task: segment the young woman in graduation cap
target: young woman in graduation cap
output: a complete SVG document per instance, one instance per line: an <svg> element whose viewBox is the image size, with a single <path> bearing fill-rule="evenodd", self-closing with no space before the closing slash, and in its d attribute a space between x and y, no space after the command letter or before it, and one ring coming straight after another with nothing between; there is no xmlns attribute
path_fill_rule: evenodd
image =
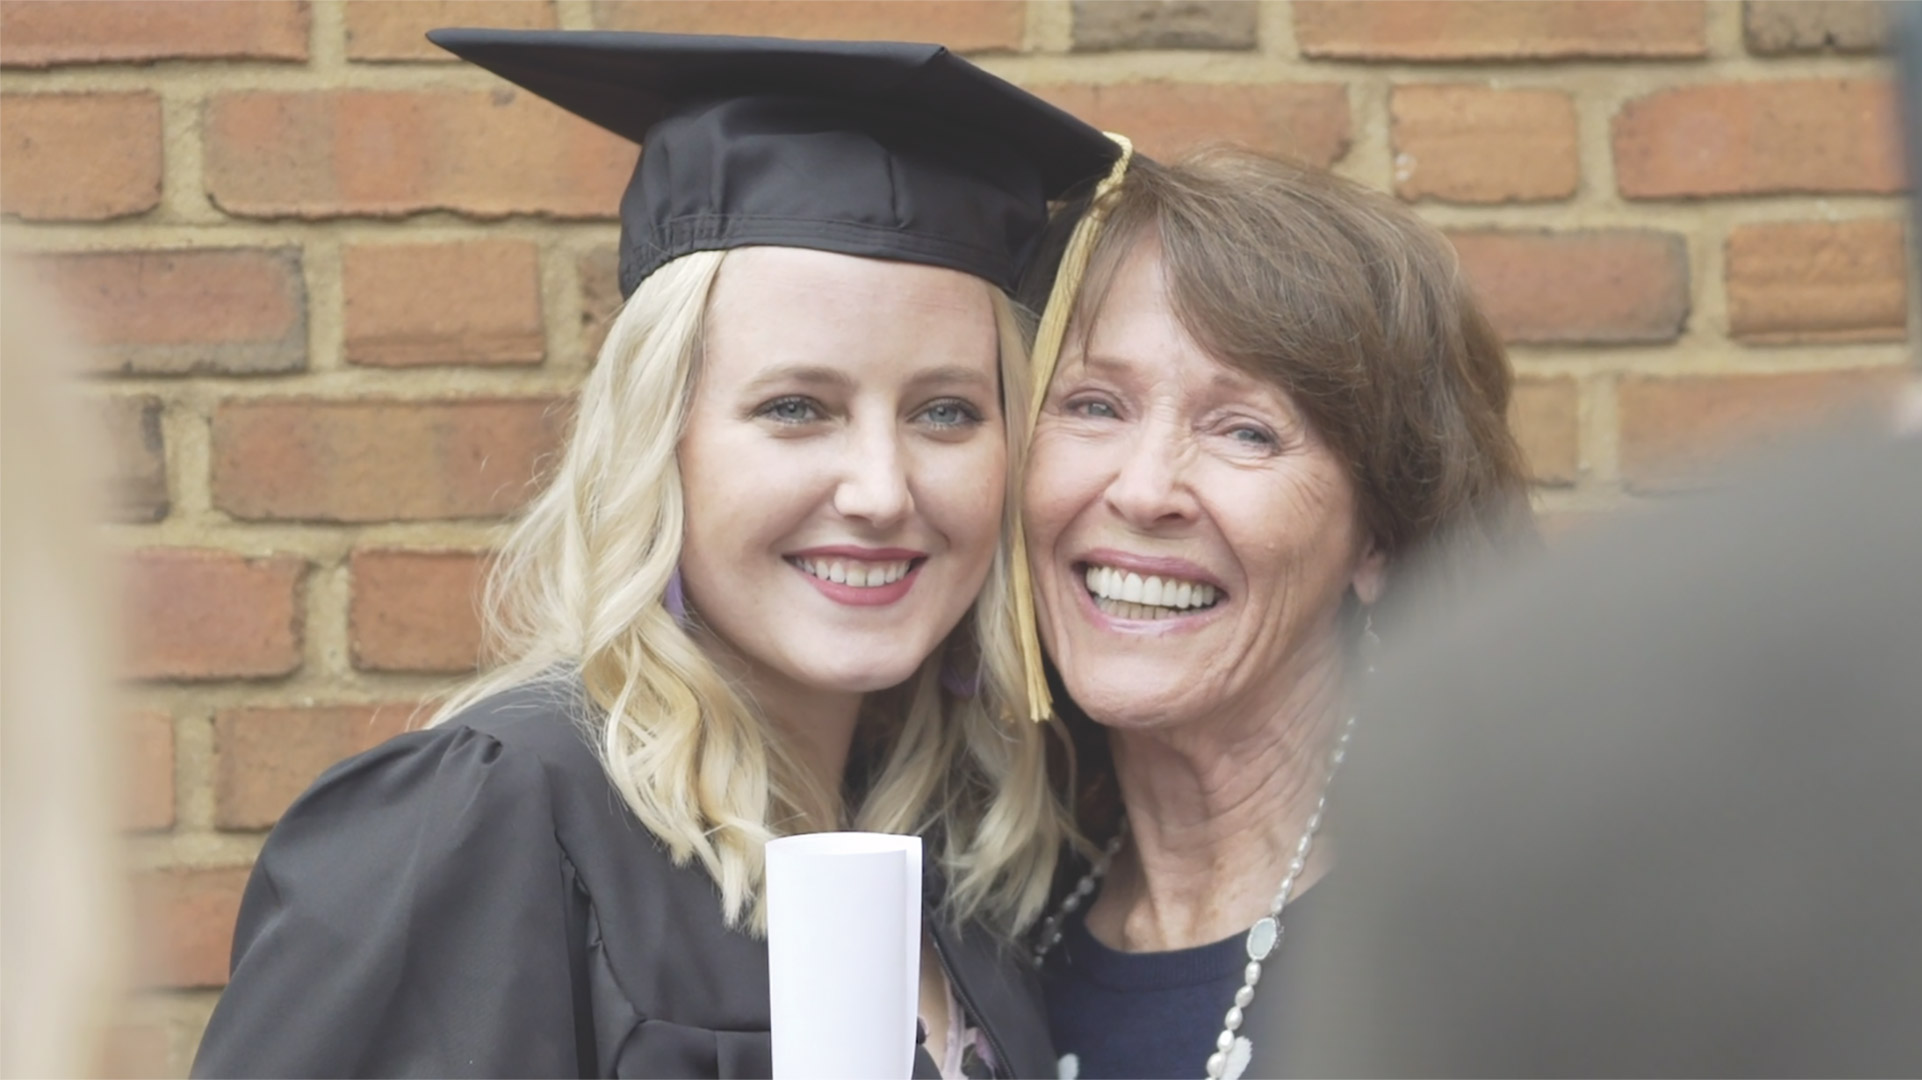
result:
<svg viewBox="0 0 1922 1080"><path fill-rule="evenodd" d="M784 834L846 827L923 835L931 871L918 1075L1052 1075L1055 1064L1030 974L1010 943L1041 911L1068 825L1046 776L1045 728L1032 724L1019 655L1009 486L1026 432L1027 361L1008 292L1044 226L1048 199L1112 167L1119 150L1098 132L936 47L607 33L437 31L438 44L646 147L621 207L620 281L628 299L581 394L574 431L556 474L503 550L488 599L506 663L461 693L433 724L335 767L289 810L262 850L240 912L231 975L195 1062L196 1075L767 1076L771 1066L761 882L763 843Z"/></svg>

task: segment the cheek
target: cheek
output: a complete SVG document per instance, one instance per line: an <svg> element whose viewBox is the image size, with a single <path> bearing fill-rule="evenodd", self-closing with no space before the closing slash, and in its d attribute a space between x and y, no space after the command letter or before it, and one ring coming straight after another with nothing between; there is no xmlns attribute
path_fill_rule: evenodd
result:
<svg viewBox="0 0 1922 1080"><path fill-rule="evenodd" d="M1105 466L1102 453L1084 443L1050 436L1045 433L1038 434L1029 458L1029 465L1023 491L1023 513L1030 541L1045 545L1058 537L1079 510L1098 497Z"/></svg>
<svg viewBox="0 0 1922 1080"><path fill-rule="evenodd" d="M698 449L684 445L680 457L684 512L683 541L679 564L686 589L699 606L726 605L730 583L740 576L728 570L742 563L742 548L749 538L742 534L742 527L751 524L742 508L749 503L730 484L729 470L705 468L712 459Z"/></svg>
<svg viewBox="0 0 1922 1080"><path fill-rule="evenodd" d="M991 438L985 435L968 446L937 455L922 467L916 500L918 508L958 551L966 550L985 558L991 556L1000 539L1006 490L1007 450L998 431Z"/></svg>
<svg viewBox="0 0 1922 1080"><path fill-rule="evenodd" d="M701 550L683 552L684 570L689 556L712 564L726 557L738 562L745 552L762 547L771 535L792 526L794 517L820 497L806 458L792 447L757 435L744 425L703 423L696 417L680 444L677 455L682 486L687 546Z"/></svg>
<svg viewBox="0 0 1922 1080"><path fill-rule="evenodd" d="M1331 591L1339 593L1354 555L1354 505L1342 480L1317 473L1290 477L1279 484L1270 483L1219 502L1217 520L1226 524L1230 546L1239 553L1252 588L1257 592L1291 593L1301 588L1316 594Z"/></svg>
<svg viewBox="0 0 1922 1080"><path fill-rule="evenodd" d="M689 538L724 534L727 520L741 499L736 487L756 474L751 471L724 467L728 457L725 447L718 445L709 426L693 422L677 449L677 464L681 478L686 529Z"/></svg>

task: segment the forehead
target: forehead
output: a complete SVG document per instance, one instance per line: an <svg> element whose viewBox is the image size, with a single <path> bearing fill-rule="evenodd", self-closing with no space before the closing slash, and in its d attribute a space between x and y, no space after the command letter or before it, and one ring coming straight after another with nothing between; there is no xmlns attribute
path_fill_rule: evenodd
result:
<svg viewBox="0 0 1922 1080"><path fill-rule="evenodd" d="M1123 250L1091 267L1069 329L1066 351L1094 356L1131 354L1177 346L1185 352L1205 352L1183 324L1174 308L1159 244L1145 236Z"/></svg>
<svg viewBox="0 0 1922 1080"><path fill-rule="evenodd" d="M963 272L930 265L848 255L801 248L762 246L732 250L723 262L710 299L710 312L734 315L754 312L761 304L794 302L821 306L823 311L866 310L881 318L896 309L954 310L991 319L987 282Z"/></svg>
<svg viewBox="0 0 1922 1080"><path fill-rule="evenodd" d="M730 251L715 281L704 320L704 364L708 369L747 374L783 364L802 363L881 372L960 364L993 372L999 354L996 315L989 284L976 277L944 268L794 248L758 247Z"/></svg>
<svg viewBox="0 0 1922 1080"><path fill-rule="evenodd" d="M1210 379L1252 387L1260 384L1216 355L1193 334L1177 310L1159 245L1148 236L1133 244L1107 266L1072 324L1066 350L1070 359L1096 364L1137 363L1165 366L1172 375L1179 368L1204 365L1212 369Z"/></svg>
<svg viewBox="0 0 1922 1080"><path fill-rule="evenodd" d="M1150 235L1136 242L1111 263L1089 305L1093 317L1078 315L1064 348L1060 371L1079 369L1099 377L1124 379L1176 388L1214 400L1225 398L1261 401L1294 415L1300 412L1288 389L1273 379L1263 378L1217 355L1193 335L1176 310L1159 244Z"/></svg>

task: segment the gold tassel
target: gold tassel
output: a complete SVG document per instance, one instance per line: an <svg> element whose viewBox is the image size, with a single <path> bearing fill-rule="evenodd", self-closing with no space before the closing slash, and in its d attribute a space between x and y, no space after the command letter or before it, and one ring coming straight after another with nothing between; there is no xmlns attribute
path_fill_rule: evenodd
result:
<svg viewBox="0 0 1922 1080"><path fill-rule="evenodd" d="M1029 441L1054 373L1065 332L1094 243L1109 209L1112 194L1119 188L1133 157L1132 141L1118 134L1105 133L1121 150L1108 176L1099 182L1088 208L1073 230L1059 267L1038 330L1032 356L1033 395L1027 420ZM1047 686L1035 612L1032 579L1025 543L1025 528L1017 504L1012 553L1012 581L1018 645L1022 655L1031 721L1045 722L1052 714L1052 700Z"/></svg>

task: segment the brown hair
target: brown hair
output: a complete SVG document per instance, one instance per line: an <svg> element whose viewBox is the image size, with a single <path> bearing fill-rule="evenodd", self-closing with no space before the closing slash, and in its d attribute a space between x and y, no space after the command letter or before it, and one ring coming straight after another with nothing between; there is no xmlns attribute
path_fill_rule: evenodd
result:
<svg viewBox="0 0 1922 1080"><path fill-rule="evenodd" d="M1513 378L1501 341L1472 298L1447 239L1397 201L1323 170L1234 148L1207 149L1169 166L1138 158L1108 206L1108 221L1095 243L1070 325L1070 340L1084 340L1124 257L1142 242L1158 241L1174 312L1195 340L1223 363L1284 389L1351 472L1362 526L1396 566L1418 552L1442 577L1453 577L1461 556L1503 548L1504 542L1533 536L1522 456L1505 419ZM1030 297L1043 295L1067 229L1062 227L1039 259ZM1061 215L1070 226L1080 205Z"/></svg>

